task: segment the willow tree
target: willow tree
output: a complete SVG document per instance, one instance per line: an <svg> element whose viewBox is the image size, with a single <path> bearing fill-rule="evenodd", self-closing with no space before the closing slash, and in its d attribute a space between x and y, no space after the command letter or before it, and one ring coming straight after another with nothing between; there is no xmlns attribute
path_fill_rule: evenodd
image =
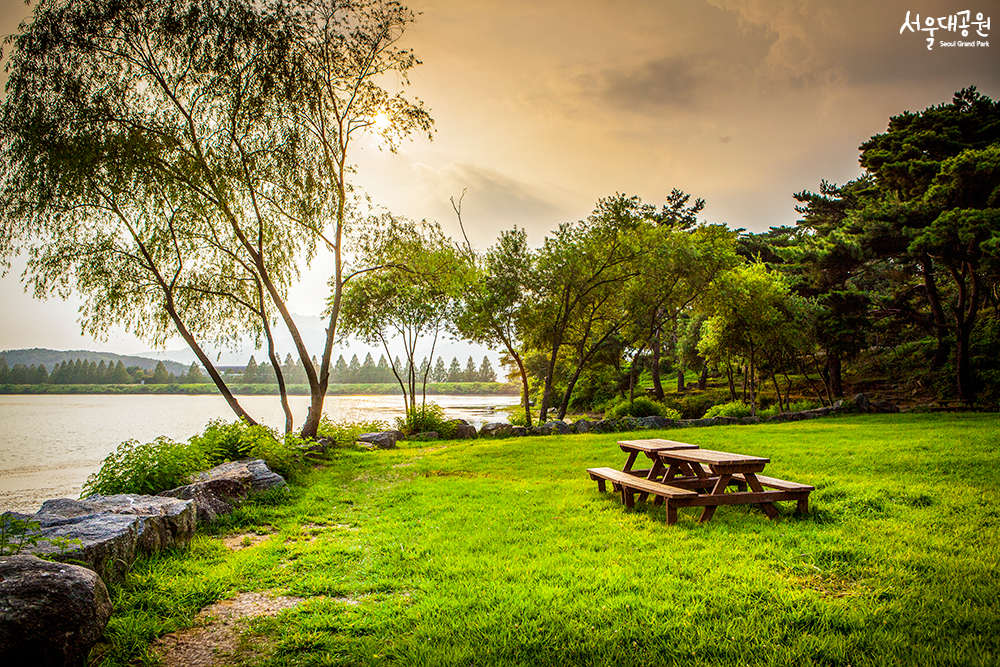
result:
<svg viewBox="0 0 1000 667"><path fill-rule="evenodd" d="M3 205L3 258L24 249L29 253L28 277L39 295L77 291L84 299L83 328L99 334L116 322L156 344L163 344L172 327L186 340L239 417L249 419L212 365L205 347L270 335L270 326L278 321L289 331L310 386L311 403L301 434L314 437L322 412L342 287L342 242L350 220L349 149L382 117L389 147L413 129L429 130L431 120L420 104L386 93L377 83L392 72L402 81L417 59L395 45L414 15L398 3L343 0L256 3L243 0L189 0L173 3L41 0L33 17L10 42L9 83L2 111ZM309 262L320 247L335 254L334 295L322 360L316 368L286 304L288 289L297 281L299 261Z"/></svg>

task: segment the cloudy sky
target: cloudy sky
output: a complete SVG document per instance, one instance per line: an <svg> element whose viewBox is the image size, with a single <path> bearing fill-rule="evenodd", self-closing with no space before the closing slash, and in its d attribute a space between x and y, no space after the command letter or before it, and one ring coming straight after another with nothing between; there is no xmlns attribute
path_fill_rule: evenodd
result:
<svg viewBox="0 0 1000 667"><path fill-rule="evenodd" d="M398 214L439 220L452 235L459 232L449 200L466 190L462 214L474 245L488 247L501 229L522 225L535 245L560 222L587 217L597 199L620 191L657 204L675 187L706 200L704 219L756 231L795 222L793 192L818 188L821 178L841 183L858 175L858 145L885 129L890 115L949 101L956 90L972 85L996 100L1000 95L1000 38L992 35L1000 16L997 0L970 4L948 0L483 0L415 0L409 6L422 14L402 40L424 62L412 75L410 92L425 101L437 123L433 142L418 138L393 156L368 145L356 154L357 181L378 203ZM16 269L0 281L4 317L0 325L0 350L27 347L107 349L128 354L148 349L144 343L117 331L104 343L80 335L74 302L36 301L23 293ZM927 48L930 33L901 30L909 12L911 21L950 17L968 10L971 21L990 19L992 29L971 25L965 38L960 30L937 29L932 50ZM323 285L328 268L321 259L291 301L295 313L318 314L323 295L311 285ZM9 35L30 11L18 0L0 0L0 32ZM942 47L939 42L980 42L976 47Z"/></svg>

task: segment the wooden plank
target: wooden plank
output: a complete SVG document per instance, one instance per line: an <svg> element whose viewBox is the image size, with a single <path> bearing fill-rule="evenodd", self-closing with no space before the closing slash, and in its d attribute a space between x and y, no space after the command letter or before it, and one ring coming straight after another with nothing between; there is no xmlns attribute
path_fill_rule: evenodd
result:
<svg viewBox="0 0 1000 667"><path fill-rule="evenodd" d="M693 450L665 450L659 452L659 456L666 459L713 465L719 465L766 464L770 462L770 458L721 452L710 450L697 449Z"/></svg>
<svg viewBox="0 0 1000 667"><path fill-rule="evenodd" d="M812 491L816 488L812 486L756 474L756 479L765 487L774 488L786 491ZM736 479L745 481L742 474L737 474L733 476Z"/></svg>
<svg viewBox="0 0 1000 667"><path fill-rule="evenodd" d="M650 452L664 450L677 450L698 449L697 445L661 439L643 439L639 440L635 440L617 441L622 451L635 451Z"/></svg>
<svg viewBox="0 0 1000 667"><path fill-rule="evenodd" d="M758 480L755 474L748 472L744 474L744 478L752 490L757 493L763 493L765 492L761 484ZM772 503L769 502L765 503L761 503L760 506L767 516L772 519L777 518L778 512Z"/></svg>
<svg viewBox="0 0 1000 667"><path fill-rule="evenodd" d="M679 507L690 507L718 505L761 504L789 500L799 501L805 496L805 492L765 491L761 493L753 492L729 492L717 495L707 494L697 494L693 496L687 496L670 499L672 503Z"/></svg>
<svg viewBox="0 0 1000 667"><path fill-rule="evenodd" d="M684 497L697 495L695 492L648 480L611 468L595 468L586 470L592 479L603 479L611 481L624 488L630 489L635 493L647 493L669 497Z"/></svg>

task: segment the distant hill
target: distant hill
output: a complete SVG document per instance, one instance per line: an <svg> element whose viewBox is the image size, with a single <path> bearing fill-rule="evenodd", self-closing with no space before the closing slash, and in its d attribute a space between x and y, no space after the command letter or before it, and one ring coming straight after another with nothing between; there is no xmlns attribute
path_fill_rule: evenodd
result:
<svg viewBox="0 0 1000 667"><path fill-rule="evenodd" d="M48 349L32 348L34 349L8 350L0 352L0 357L5 358L8 367L12 367L17 364L23 364L27 366L43 364L50 374L54 367L64 361L73 361L80 359L87 361L93 361L98 364L102 361L113 366L120 360L125 367L139 367L145 370L153 371L160 360L143 357L120 355L115 353L80 350L61 351ZM181 375L188 371L189 366L169 360L162 360L167 371L176 375Z"/></svg>

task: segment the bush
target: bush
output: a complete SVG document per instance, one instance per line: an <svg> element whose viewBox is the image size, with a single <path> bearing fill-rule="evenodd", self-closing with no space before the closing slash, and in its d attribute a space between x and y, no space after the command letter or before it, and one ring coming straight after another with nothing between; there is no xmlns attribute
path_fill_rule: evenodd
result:
<svg viewBox="0 0 1000 667"><path fill-rule="evenodd" d="M83 496L94 494L109 495L123 493L148 494L153 495L161 491L188 484L192 474L211 466L202 451L187 444L178 443L164 437L160 437L150 443L140 444L135 439L124 442L102 462L101 468L89 477L83 487Z"/></svg>
<svg viewBox="0 0 1000 667"><path fill-rule="evenodd" d="M705 412L703 418L710 418L718 416L738 418L750 417L751 413L751 407L742 401L735 401L712 406Z"/></svg>
<svg viewBox="0 0 1000 667"><path fill-rule="evenodd" d="M357 436L363 433L380 432L388 429L388 424L382 421L335 423L324 414L321 419L317 432L317 437L330 439L337 446L351 446L357 441Z"/></svg>
<svg viewBox="0 0 1000 667"><path fill-rule="evenodd" d="M605 409L604 418L608 420L616 420L626 416L639 417L659 416L671 419L680 419L680 413L659 403L645 396L640 396L631 401L625 400L611 405Z"/></svg>
<svg viewBox="0 0 1000 667"><path fill-rule="evenodd" d="M303 453L306 443L294 435L288 435L281 439L268 427L261 425L251 425L239 420L229 423L220 419L210 422L203 433L192 437L188 442L191 447L202 452L210 467L224 462L248 458L263 459L271 470L286 477L292 476L301 471L303 464Z"/></svg>
<svg viewBox="0 0 1000 667"><path fill-rule="evenodd" d="M455 420L445 420L444 409L439 405L433 402L417 406L413 406L408 410L406 419L397 418L397 429L409 436L423 432L434 431L438 433L440 437L446 439L454 437L459 422Z"/></svg>

